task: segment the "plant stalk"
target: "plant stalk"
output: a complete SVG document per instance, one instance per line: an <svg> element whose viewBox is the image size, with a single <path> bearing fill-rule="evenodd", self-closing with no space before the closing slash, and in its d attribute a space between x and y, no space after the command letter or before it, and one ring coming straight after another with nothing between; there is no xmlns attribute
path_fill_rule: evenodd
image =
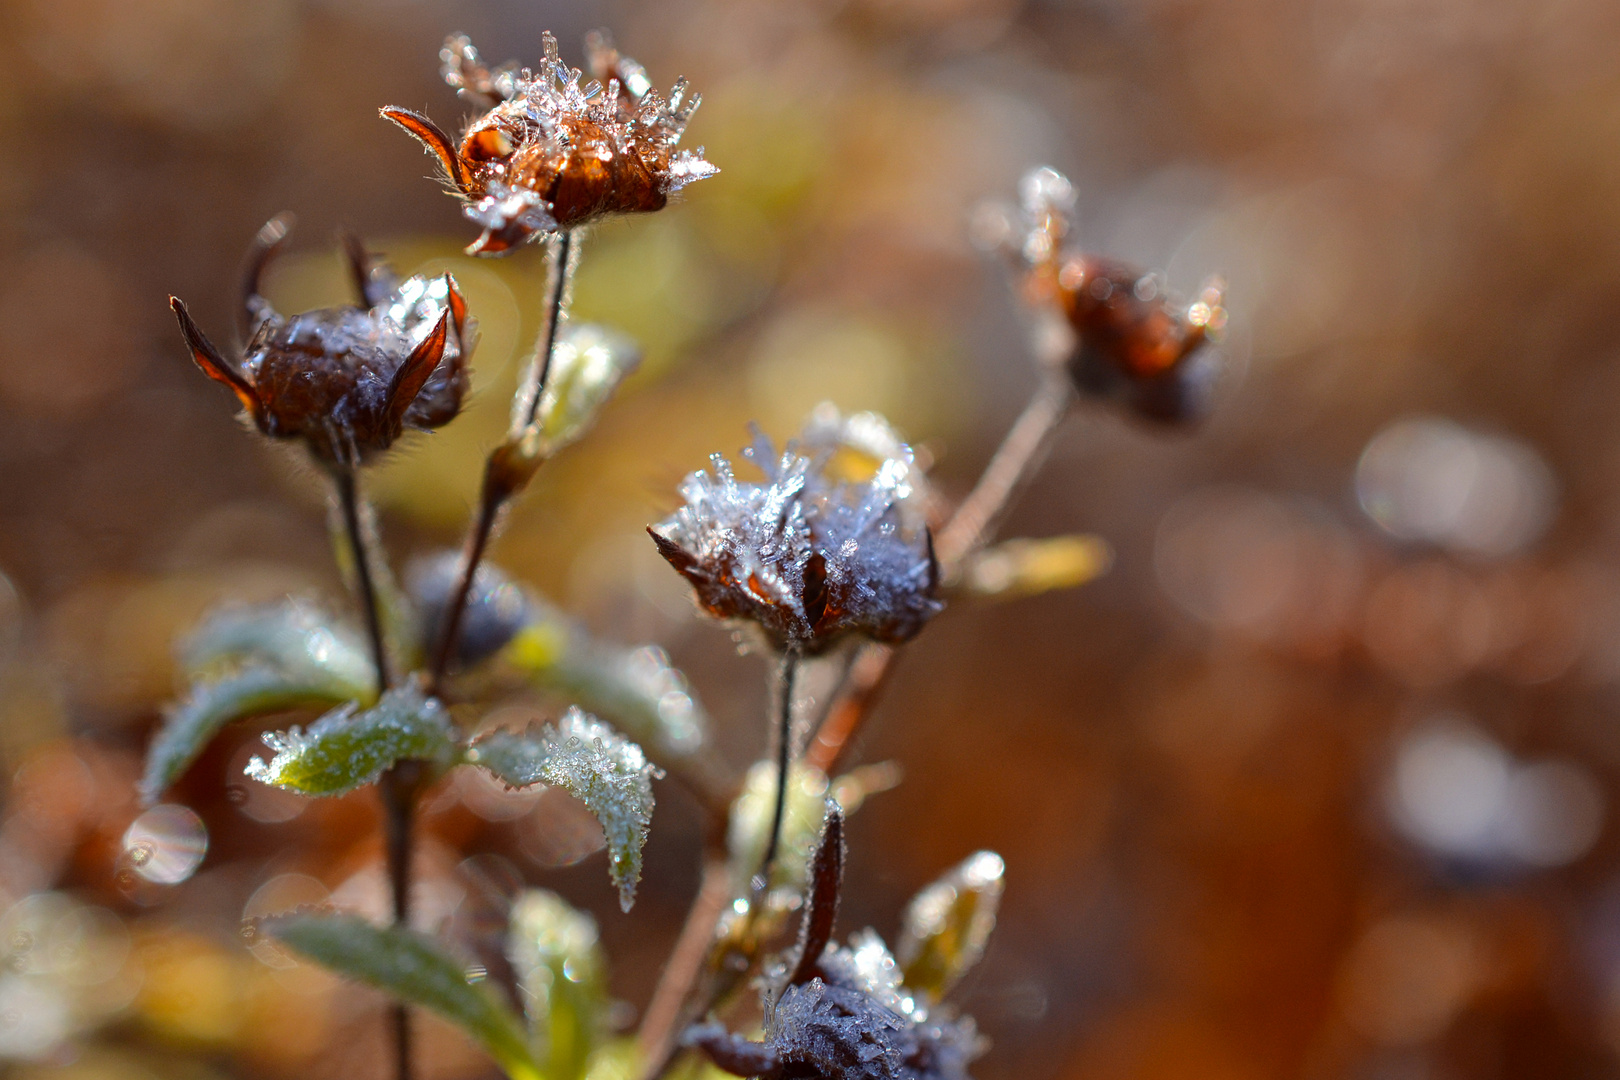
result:
<svg viewBox="0 0 1620 1080"><path fill-rule="evenodd" d="M479 507L465 540L455 583L444 611L428 669L428 694L438 697L455 651L465 611L479 569L506 503L518 492L502 476L497 457L499 446L486 462ZM550 287L544 321L536 341L536 354L525 386L519 392L517 411L524 417L519 424L515 415L512 437L519 437L535 424L548 379L567 302L577 250L572 231L559 232L551 248Z"/></svg>
<svg viewBox="0 0 1620 1080"><path fill-rule="evenodd" d="M793 692L799 656L797 649L790 647L783 652L778 674L779 703L777 739L777 782L770 829L759 870L751 883L756 903L768 888L770 875L778 854L791 775Z"/></svg>
<svg viewBox="0 0 1620 1080"><path fill-rule="evenodd" d="M378 782L385 815L385 851L395 925L408 925L412 835L415 793L420 781L420 764L413 762L402 762L385 772ZM353 466L342 466L334 471L344 526L353 560L357 590L373 654L379 698L393 682L367 540L362 521L356 472ZM391 1011L397 1080L413 1080L412 1037L409 1010L403 1002L396 1002Z"/></svg>

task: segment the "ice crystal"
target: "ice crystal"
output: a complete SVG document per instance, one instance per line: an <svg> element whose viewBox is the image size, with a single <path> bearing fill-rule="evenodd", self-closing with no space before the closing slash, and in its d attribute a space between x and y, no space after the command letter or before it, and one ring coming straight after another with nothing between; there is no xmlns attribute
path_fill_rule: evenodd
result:
<svg viewBox="0 0 1620 1080"><path fill-rule="evenodd" d="M446 708L435 698L427 698L414 686L389 690L373 708L362 711L352 702L322 716L305 731L295 727L281 733L267 733L261 738L275 756L268 764L256 756L249 762L245 774L259 781L307 795L339 795L375 781L382 772L402 760L425 760L446 765L452 757L456 736Z"/></svg>
<svg viewBox="0 0 1620 1080"><path fill-rule="evenodd" d="M738 480L727 458L713 456L714 476L701 470L688 476L679 488L687 504L670 518L649 530L662 555L693 585L700 603L714 617L750 620L760 625L778 646L816 653L846 631L857 631L884 642L902 642L914 636L943 605L937 600L938 573L929 532L906 508L913 491L913 459L903 443L880 462L868 480L838 480L826 470L831 454L815 441L822 433L812 426L808 458L792 443L778 459L772 443L756 431L755 443L742 454L766 475L762 485Z"/></svg>
<svg viewBox="0 0 1620 1080"><path fill-rule="evenodd" d="M489 67L465 35L452 35L441 51L443 77L463 97L489 111L471 121L456 145L426 117L396 107L382 113L402 126L439 158L450 184L464 198L464 214L485 231L469 250L479 254L499 254L537 236L559 229L570 229L611 213L658 211L679 188L719 171L697 151L676 149L701 98L689 92L685 79L677 80L666 97L655 91L642 66L619 54L600 32L588 42L593 80L581 85L581 71L562 63L555 37L546 33L542 60L536 68Z"/></svg>
<svg viewBox="0 0 1620 1080"><path fill-rule="evenodd" d="M610 854L610 870L626 912L632 906L641 868L641 849L645 842L655 802L650 780L663 774L647 760L641 748L595 718L571 707L554 728L533 727L523 734L497 730L481 738L464 753L466 762L483 766L512 788L542 783L560 787L582 801L602 825Z"/></svg>

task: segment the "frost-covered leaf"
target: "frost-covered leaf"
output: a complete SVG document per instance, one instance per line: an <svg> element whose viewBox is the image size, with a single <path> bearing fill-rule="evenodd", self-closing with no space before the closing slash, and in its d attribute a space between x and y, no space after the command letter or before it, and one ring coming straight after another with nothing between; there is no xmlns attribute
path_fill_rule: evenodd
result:
<svg viewBox="0 0 1620 1080"><path fill-rule="evenodd" d="M379 928L355 916L334 916L295 916L267 923L269 932L298 952L339 973L377 987L405 1001L432 1010L475 1038L513 1080L540 1080L544 1075L530 1050L522 1023L487 983L468 983L465 965L430 938L404 928Z"/></svg>
<svg viewBox="0 0 1620 1080"><path fill-rule="evenodd" d="M140 790L143 802L154 803L200 754L219 731L232 721L308 706L329 706L344 701L349 695L326 679L308 681L268 667L247 667L224 677L195 684L183 700L171 707L150 746Z"/></svg>
<svg viewBox="0 0 1620 1080"><path fill-rule="evenodd" d="M1017 539L1004 542L974 555L961 571L961 584L971 594L987 597L1010 598L1075 587L1091 581L1107 571L1112 563L1112 551L1107 542L1098 537L1086 535L1068 535L1042 539Z"/></svg>
<svg viewBox="0 0 1620 1080"><path fill-rule="evenodd" d="M996 922L997 911L1004 886L1004 861L994 852L980 850L917 894L908 906L896 949L905 987L929 1003L940 1000L981 957Z"/></svg>
<svg viewBox="0 0 1620 1080"><path fill-rule="evenodd" d="M520 986L537 1056L543 1061L548 1080L579 1080L604 1031L606 967L594 919L547 890L530 890L522 895L512 909L506 954Z"/></svg>
<svg viewBox="0 0 1620 1080"><path fill-rule="evenodd" d="M294 728L286 732L265 734L264 743L276 753L268 764L256 756L249 764L246 774L262 782L307 795L339 795L374 781L383 771L401 760L424 760L447 765L455 753L456 736L447 711L437 699L424 697L414 686L388 691L375 707L362 711L352 702L326 714L305 730Z"/></svg>
<svg viewBox="0 0 1620 1080"><path fill-rule="evenodd" d="M641 748L595 718L571 707L555 727L534 727L524 734L496 730L479 739L465 752L464 761L485 767L512 788L542 783L560 787L581 800L602 824L609 852L611 875L620 892L621 908L630 910L641 871L641 854L655 803L650 780L663 773L648 762Z"/></svg>
<svg viewBox="0 0 1620 1080"><path fill-rule="evenodd" d="M597 640L564 613L538 599L531 599L531 620L506 649L505 657L538 686L556 693L614 724L644 747L652 759L708 787L724 788L706 752L710 718L684 676L657 646L628 647Z"/></svg>
<svg viewBox="0 0 1620 1080"><path fill-rule="evenodd" d="M639 365L642 356L635 342L626 335L600 325L578 323L564 326L552 355L546 387L541 397L536 417L545 451L548 455L574 442L586 433L619 382Z"/></svg>
<svg viewBox="0 0 1620 1080"><path fill-rule="evenodd" d="M335 700L369 700L375 693L375 672L368 650L360 637L309 602L294 600L272 605L228 607L212 614L187 639L179 652L183 668L197 675L224 664L245 663L273 668L304 684L327 686Z"/></svg>

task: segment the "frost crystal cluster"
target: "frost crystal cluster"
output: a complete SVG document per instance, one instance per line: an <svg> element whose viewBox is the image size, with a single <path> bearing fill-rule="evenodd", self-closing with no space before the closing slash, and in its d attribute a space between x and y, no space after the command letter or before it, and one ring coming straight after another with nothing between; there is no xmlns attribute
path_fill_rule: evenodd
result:
<svg viewBox="0 0 1620 1080"><path fill-rule="evenodd" d="M541 234L571 228L608 214L657 211L684 185L719 171L697 151L676 149L701 96L689 94L685 79L677 80L666 97L655 91L642 66L620 55L600 33L588 41L593 80L581 86L581 71L561 63L556 38L546 33L543 59L533 71L510 64L490 69L465 35L451 36L441 52L443 78L465 98L490 110L470 123L456 146L426 117L396 107L382 110L438 156L449 180L465 201L464 214L485 230L470 252L497 255Z"/></svg>
<svg viewBox="0 0 1620 1080"><path fill-rule="evenodd" d="M679 487L687 506L649 531L662 554L694 587L700 604L715 617L756 621L780 647L815 653L846 631L857 631L883 642L910 640L942 607L930 535L910 506L914 465L910 450L900 443L866 480L838 480L827 469L832 455L819 438L809 440L816 457L802 456L794 443L778 458L770 441L756 432L755 443L742 454L766 475L763 485L739 481L726 457L713 456L714 475L701 470L688 476Z"/></svg>

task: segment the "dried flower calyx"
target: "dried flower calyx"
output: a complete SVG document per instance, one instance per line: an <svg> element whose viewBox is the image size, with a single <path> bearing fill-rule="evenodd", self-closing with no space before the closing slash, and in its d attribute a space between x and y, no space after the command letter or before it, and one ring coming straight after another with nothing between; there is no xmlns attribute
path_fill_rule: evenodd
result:
<svg viewBox="0 0 1620 1080"><path fill-rule="evenodd" d="M713 456L714 476L701 470L688 476L679 487L687 505L649 531L663 556L694 586L699 603L714 617L755 621L780 648L816 653L846 631L856 631L886 643L910 640L943 606L938 599L939 575L929 532L911 505L914 461L903 443L864 481L835 480L826 469L830 453L802 457L792 443L778 459L771 441L756 432L755 443L742 454L765 474L763 485L739 481L726 457Z"/></svg>
<svg viewBox="0 0 1620 1080"><path fill-rule="evenodd" d="M685 79L677 80L666 98L653 89L643 67L615 51L605 34L598 31L586 40L592 81L580 86L581 72L561 63L555 37L544 34L544 58L534 71L510 64L491 69L464 35L450 36L440 54L444 78L464 98L489 111L470 122L457 144L424 115L395 106L381 112L418 139L440 162L449 183L464 200L464 214L485 231L468 250L473 254L498 255L544 233L572 228L608 214L659 211L677 189L719 171L697 151L676 149L701 96L689 93Z"/></svg>
<svg viewBox="0 0 1620 1080"><path fill-rule="evenodd" d="M805 915L796 957L778 970L788 974L780 993L765 991L765 1036L759 1043L736 1035L714 1022L688 1028L683 1041L705 1051L717 1066L735 1074L778 1080L968 1080L968 1066L986 1048L972 1020L930 1005L902 982L899 966L880 937L869 929L851 938L848 948L828 943L842 872L842 817L833 805L816 857L817 869L805 900Z"/></svg>
<svg viewBox="0 0 1620 1080"><path fill-rule="evenodd" d="M283 215L262 227L250 252L241 311L246 346L239 362L228 361L200 330L179 298L170 299L191 355L206 375L232 388L258 429L271 437L304 439L317 458L332 465L353 466L387 449L407 428L433 429L456 417L468 384L467 360L475 336L462 298L452 277L397 279L385 265L372 259L357 241L349 237L346 247L361 303L284 317L276 312L260 292L260 278L266 265L285 243L290 221Z"/></svg>
<svg viewBox="0 0 1620 1080"><path fill-rule="evenodd" d="M1082 392L1119 401L1143 418L1171 423L1199 419L1206 410L1215 367L1212 354L1202 346L1224 327L1223 284L1210 278L1192 304L1181 303L1167 291L1161 274L1142 271L1115 259L1085 254L1063 254L1060 242L1069 229L1074 193L1069 181L1050 167L1032 170L1022 181L1020 224L1008 224L1001 239L1027 269L1026 290L1034 302L1055 305L1076 336L1075 346L1068 360L1069 372Z"/></svg>

